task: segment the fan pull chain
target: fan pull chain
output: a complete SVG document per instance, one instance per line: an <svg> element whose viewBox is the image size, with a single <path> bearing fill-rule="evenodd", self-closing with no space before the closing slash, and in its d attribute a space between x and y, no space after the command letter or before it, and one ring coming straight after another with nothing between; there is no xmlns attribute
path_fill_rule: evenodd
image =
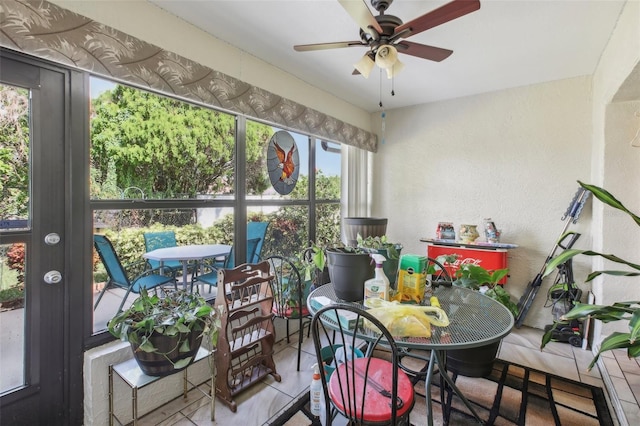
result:
<svg viewBox="0 0 640 426"><path fill-rule="evenodd" d="M382 135L381 142L383 144L385 144L385 140L386 120L386 112L383 110L381 113L381 131Z"/></svg>
<svg viewBox="0 0 640 426"><path fill-rule="evenodd" d="M382 98L382 69L380 69L379 72L379 107L381 108L385 108L383 107Z"/></svg>
<svg viewBox="0 0 640 426"><path fill-rule="evenodd" d="M395 96L394 88L395 76L395 72L393 76L392 74L392 83L391 96Z"/></svg>

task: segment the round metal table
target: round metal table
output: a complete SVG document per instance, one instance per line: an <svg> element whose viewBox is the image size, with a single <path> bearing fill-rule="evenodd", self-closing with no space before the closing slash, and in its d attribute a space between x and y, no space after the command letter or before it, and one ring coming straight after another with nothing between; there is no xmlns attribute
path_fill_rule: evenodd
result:
<svg viewBox="0 0 640 426"><path fill-rule="evenodd" d="M447 327L438 327L432 326L432 334L431 338L413 337L395 337L396 342L399 347L427 350L431 351L430 360L425 383L429 425L433 424L431 393L431 381L435 364L439 365L442 377L463 401L478 421L482 422L475 410L446 372L446 350L473 348L489 344L498 341L510 332L514 325L514 318L508 309L498 302L475 291L455 286L451 287L440 286L433 292L438 299L442 308L448 315L450 323ZM323 296L335 303L343 303L367 309L361 302L346 302L337 298L332 285L329 283L317 288L308 295L307 305L311 314L315 314L316 310L312 307L311 299ZM362 339L367 340L367 333L362 333Z"/></svg>

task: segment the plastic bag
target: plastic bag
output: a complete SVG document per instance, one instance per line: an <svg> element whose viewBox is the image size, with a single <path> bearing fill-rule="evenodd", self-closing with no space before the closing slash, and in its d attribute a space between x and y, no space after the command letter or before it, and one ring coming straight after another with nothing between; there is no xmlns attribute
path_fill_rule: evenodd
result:
<svg viewBox="0 0 640 426"><path fill-rule="evenodd" d="M445 311L438 307L417 305L401 304L396 301L390 302L377 298L372 298L367 300L368 312L377 318L389 331L393 336L404 337L420 337L429 338L431 335L431 325L442 327L449 325L449 320ZM364 326L375 330L375 326L365 321Z"/></svg>

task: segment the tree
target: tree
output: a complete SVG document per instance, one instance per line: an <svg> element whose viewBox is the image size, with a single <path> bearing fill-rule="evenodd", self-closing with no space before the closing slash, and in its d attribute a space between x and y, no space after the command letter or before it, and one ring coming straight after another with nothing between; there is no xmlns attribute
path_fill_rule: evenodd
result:
<svg viewBox="0 0 640 426"><path fill-rule="evenodd" d="M29 118L29 105L28 90L0 84L0 197L2 201L0 205L0 218L26 218L28 211L29 183L29 149L30 145Z"/></svg>
<svg viewBox="0 0 640 426"><path fill-rule="evenodd" d="M234 181L235 118L231 115L126 86L118 85L112 90L106 91L93 101L92 109L91 134L92 183L100 186L100 198L113 198L113 188L139 187L145 194L158 193L169 199L183 193L193 198L197 194L223 194L232 192ZM256 124L247 133L247 182L258 187L266 185L263 169L259 164L263 159L262 151L273 131L270 126Z"/></svg>

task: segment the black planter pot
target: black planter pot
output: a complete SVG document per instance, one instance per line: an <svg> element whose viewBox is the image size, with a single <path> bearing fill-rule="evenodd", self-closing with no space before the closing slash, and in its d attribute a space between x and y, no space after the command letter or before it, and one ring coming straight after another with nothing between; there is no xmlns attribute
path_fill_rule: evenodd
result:
<svg viewBox="0 0 640 426"><path fill-rule="evenodd" d="M150 337L150 341L158 351L153 353L140 350L138 344L131 342L134 357L144 374L151 376L165 376L170 375L182 370L191 364L200 347L203 335L200 330L189 333L180 333L175 336L168 336L160 334L154 332ZM174 363L191 357L191 362L181 368L175 368ZM180 349L186 339L189 343L189 352L180 352Z"/></svg>
<svg viewBox="0 0 640 426"><path fill-rule="evenodd" d="M500 343L499 341L490 344L474 348L447 351L447 370L456 372L460 375L470 377L483 377L489 375L493 368L493 364L496 358Z"/></svg>
<svg viewBox="0 0 640 426"><path fill-rule="evenodd" d="M360 234L363 238L381 236L385 235L388 219L384 218L356 217L347 217L343 219L343 226L345 239L344 243L349 246L355 247L357 244L357 235Z"/></svg>
<svg viewBox="0 0 640 426"><path fill-rule="evenodd" d="M364 297L364 283L366 280L374 277L375 266L372 262L368 253L350 253L338 248L332 248L326 250L329 274L336 296L342 300L351 302L362 301Z"/></svg>

